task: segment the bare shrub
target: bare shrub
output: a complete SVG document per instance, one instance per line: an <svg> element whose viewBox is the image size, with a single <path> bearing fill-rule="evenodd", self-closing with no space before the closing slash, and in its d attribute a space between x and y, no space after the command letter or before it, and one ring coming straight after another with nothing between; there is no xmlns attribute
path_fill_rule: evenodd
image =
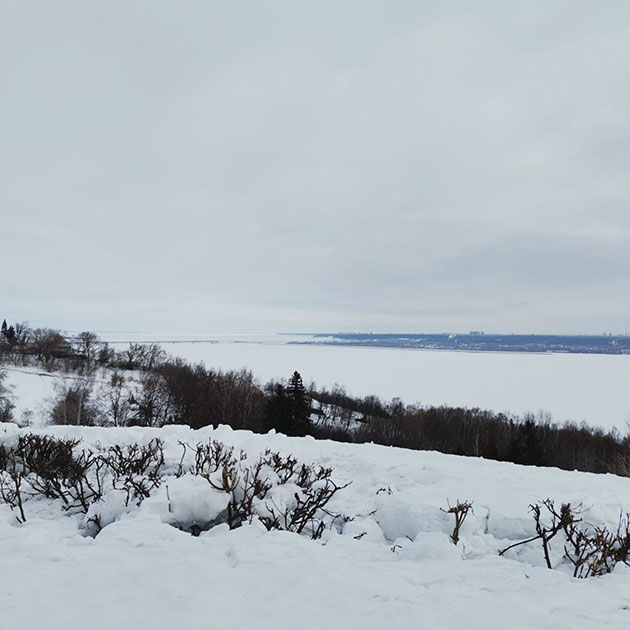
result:
<svg viewBox="0 0 630 630"><path fill-rule="evenodd" d="M268 530L278 529L300 533L307 533L314 539L321 537L326 525L326 517L336 517L325 508L337 491L347 486L339 486L331 478L333 469L298 463L293 455L285 456L268 450L252 463L248 463L246 454L242 450L237 457L232 448L211 440L206 443L198 444L194 450L194 464L187 468L182 464L189 445L183 444L184 453L177 472L180 476L186 472L206 478L214 489L230 494L230 499L223 519L233 529L257 516ZM271 496L272 488L284 485L295 485L295 490L288 505L278 505Z"/></svg>
<svg viewBox="0 0 630 630"><path fill-rule="evenodd" d="M182 456L176 473L176 477L180 477L187 472L196 475L207 477L221 469L234 467L237 461L235 456L233 447L228 447L220 441L214 440L209 440L204 443L198 443L194 448L183 442L179 442L183 449ZM194 450L194 461L192 465L187 468L183 464L188 450ZM244 460L246 457L245 451L240 451L239 460Z"/></svg>
<svg viewBox="0 0 630 630"><path fill-rule="evenodd" d="M568 539L565 548L565 556L574 567L573 577L584 578L603 575L611 572L617 563L629 564L630 550L630 514L620 514L616 530L612 531L601 525L591 527L587 529L576 529Z"/></svg>
<svg viewBox="0 0 630 630"><path fill-rule="evenodd" d="M4 446L0 445L0 496L4 502L8 504L13 512L17 510L18 514L15 518L21 523L27 522L23 506L22 492L23 470L11 456L11 454Z"/></svg>
<svg viewBox="0 0 630 630"><path fill-rule="evenodd" d="M41 494L48 498L61 499L65 510L87 512L91 503L101 499L103 492L103 464L98 454L90 450L83 450L77 456L73 453L80 440L66 440L34 434L27 434L19 438L17 446L11 454L13 459L24 472L24 480L36 494Z"/></svg>
<svg viewBox="0 0 630 630"><path fill-rule="evenodd" d="M558 512L552 499L547 499L543 501L532 504L528 507L535 521L536 536L518 542L500 550L499 555L504 555L508 550L540 539L542 545L545 561L548 568L552 568L550 556L550 541L559 533L564 531L567 537L570 538L581 520L579 516L584 510L581 503L573 509L570 503L563 504ZM548 521L543 520L543 510Z"/></svg>
<svg viewBox="0 0 630 630"><path fill-rule="evenodd" d="M21 435L15 447L11 449L0 448L0 495L5 502L20 512L20 520L25 521L23 501L32 496L40 496L61 501L64 510L73 513L87 513L92 504L101 500L105 493L106 482L111 484L112 489L126 491L126 506L133 500L139 505L163 481L162 469L164 464L163 443L157 438L142 446L135 444L121 446L115 445L103 452L86 449L75 452L81 440L70 440L35 434Z"/></svg>
<svg viewBox="0 0 630 630"><path fill-rule="evenodd" d="M459 541L460 530L469 512L473 512L472 507L473 503L468 501L461 501L457 500L456 504L452 507L448 501L448 509L441 508L442 511L453 515L455 520L453 531L450 537L453 544L457 545Z"/></svg>
<svg viewBox="0 0 630 630"><path fill-rule="evenodd" d="M140 505L164 480L164 453L162 440L154 439L147 444L115 445L103 450L85 449L77 452L80 441L35 434L19 436L16 446L10 449L0 446L0 498L16 511L19 522L25 522L24 501L39 496L61 501L64 510L74 514L89 514L91 506L104 498L108 488L126 493L125 505ZM342 487L333 482L331 468L299 463L295 457L267 451L249 464L245 452L235 453L233 448L218 441L209 440L194 447L182 443L183 455L175 474L180 477L189 474L206 479L212 489L230 495L226 510L211 522L204 524L179 525L183 530L197 533L221 522L226 523L233 529L257 517L268 530L278 529L309 535L314 539L321 537L326 525L338 517L327 510L328 502ZM87 520L87 533L96 535L102 526L97 509ZM282 502L272 491L279 486L287 486L291 491L282 493ZM184 465L187 454L192 456L192 463Z"/></svg>
<svg viewBox="0 0 630 630"><path fill-rule="evenodd" d="M536 536L516 543L500 551L499 556L517 546L539 540L541 541L546 564L548 568L552 568L550 557L550 541L558 534L564 535L564 559L572 564L574 577L583 578L603 575L612 571L617 563L630 564L630 514L620 514L619 521L616 530L610 530L603 525L579 524L584 521L579 517L586 511L580 503L574 508L568 503L562 504L560 510L556 508L553 500L547 499L529 506L535 521Z"/></svg>
<svg viewBox="0 0 630 630"><path fill-rule="evenodd" d="M74 456L73 449L79 444L81 440L66 440L38 434L27 434L20 437L13 453L14 457L23 466L24 470L39 476L44 480L53 479L73 479L78 473ZM48 496L50 494L43 492Z"/></svg>
<svg viewBox="0 0 630 630"><path fill-rule="evenodd" d="M74 512L87 512L91 504L101 499L103 492L103 463L97 454L90 450L84 450L76 456L73 449L79 444L79 440L65 440L33 434L19 436L16 446L10 449L0 447L0 496L13 509L19 511L18 521L26 521L23 504L28 498L39 495L51 499L60 499L64 510Z"/></svg>
<svg viewBox="0 0 630 630"><path fill-rule="evenodd" d="M148 498L152 490L158 487L162 483L163 475L162 470L164 462L163 442L156 437L147 444L142 446L135 444L122 446L116 445L109 448L106 454L102 456L104 461L112 475L112 484L115 489L124 490L126 494L126 506L133 499L138 506L144 498Z"/></svg>

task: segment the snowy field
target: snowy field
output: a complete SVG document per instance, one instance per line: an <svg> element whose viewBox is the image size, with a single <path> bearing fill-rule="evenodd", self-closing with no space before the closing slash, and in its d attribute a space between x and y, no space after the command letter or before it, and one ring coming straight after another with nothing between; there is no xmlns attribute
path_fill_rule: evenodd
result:
<svg viewBox="0 0 630 630"><path fill-rule="evenodd" d="M115 510L115 520L94 537L85 536L81 516L69 516L55 501L34 498L25 503L27 522L19 525L7 505L0 505L0 542L3 569L0 573L0 627L10 630L31 630L43 625L49 630L151 630L175 628L303 629L464 628L505 629L618 629L630 627L630 568L620 564L610 575L582 580L571 577L571 567L561 560L562 545L552 546L553 570L545 568L539 543L519 547L500 558L496 550L534 533L527 505L548 496L560 501L582 502L588 508L587 521L615 526L620 510L630 507L630 480L613 476L568 472L371 445L350 445L275 435L256 435L223 427L196 431L173 426L162 429L117 429L58 427L45 430L49 435L83 437L83 446L147 441L157 435L166 441L166 468L172 472L180 458L179 440L194 444L212 437L255 455L267 448L334 468L333 477L338 483L353 482L334 497L329 509L355 520L328 527L319 541L290 532L267 531L256 521L231 531L221 524L195 537L170 526L164 484L137 508ZM175 512L197 506L212 513L216 491L206 482L197 488L166 478ZM439 510L459 498L474 501L474 513L465 521L458 546L451 543L452 517ZM14 425L0 427L0 442L10 446L18 431Z"/></svg>
<svg viewBox="0 0 630 630"><path fill-rule="evenodd" d="M520 414L541 411L550 412L556 421L572 420L606 428L617 427L624 434L630 421L630 355L604 355L461 352L331 346L287 345L290 337L269 335L264 337L248 336L212 336L217 343L163 343L164 350L194 362L203 361L209 367L228 369L247 367L262 381L287 377L295 370L299 370L305 381L328 387L336 383L344 386L349 393L360 396L375 394L387 400L397 396L407 403L477 407Z"/></svg>

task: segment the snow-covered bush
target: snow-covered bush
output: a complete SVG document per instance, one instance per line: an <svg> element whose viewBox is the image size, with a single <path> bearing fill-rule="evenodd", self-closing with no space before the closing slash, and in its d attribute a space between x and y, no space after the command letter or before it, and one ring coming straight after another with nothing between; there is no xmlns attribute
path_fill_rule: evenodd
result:
<svg viewBox="0 0 630 630"><path fill-rule="evenodd" d="M146 510L161 517L163 521L195 535L216 525L226 524L231 530L256 519L268 530L278 529L304 534L316 540L336 517L326 509L331 498L342 488L331 479L333 469L298 463L296 458L269 451L251 459L243 452L235 454L233 449L216 440L209 440L193 447L181 442L182 454L179 463L167 469L162 440L155 438L144 444L113 445L107 448L79 449L80 441L35 434L23 434L11 446L0 445L0 496L14 511L19 522L27 521L25 503L37 498L50 500L59 504L64 511L81 519L82 530L89 535L96 535L105 526L138 509L147 500Z"/></svg>
<svg viewBox="0 0 630 630"><path fill-rule="evenodd" d="M79 444L79 440L65 440L37 434L20 435L16 444L8 449L2 445L0 481L0 492L4 501L19 512L18 518L22 521L26 520L23 504L26 499L39 495L49 499L59 500L67 512L87 512L91 503L100 499L103 491L102 464L99 459L99 454L91 450L84 450L75 455L74 449Z"/></svg>
<svg viewBox="0 0 630 630"><path fill-rule="evenodd" d="M205 523L199 521L179 523L180 528L195 533L224 522L232 529L256 518L269 530L278 529L307 534L314 539L319 538L327 525L336 517L326 510L326 506L339 489L343 489L331 479L332 469L298 462L296 458L267 450L252 462L243 451L238 454L220 442L210 440L193 447L182 443L184 452L177 471L177 478L189 476L202 477L207 483L209 492L217 492L229 498L225 503L219 502L222 511L207 515ZM193 461L187 466L183 463L187 457Z"/></svg>
<svg viewBox="0 0 630 630"><path fill-rule="evenodd" d="M562 540L563 550L561 561L570 563L573 567L573 576L580 578L603 575L611 572L618 562L630 565L630 514L620 514L616 530L612 530L604 526L585 523L581 517L586 511L582 504L572 506L568 503L562 504L559 510L551 498L530 505L530 510L535 522L536 535L513 544L499 552L500 556L515 547L537 541L541 542L546 565L549 569L553 568L551 549L551 541L557 537Z"/></svg>
<svg viewBox="0 0 630 630"><path fill-rule="evenodd" d="M99 510L94 510L93 505L103 502L109 493L113 492L122 497L122 507L126 508L132 503L139 504L161 481L161 470L164 460L161 441L156 439L143 446L135 444L122 446L116 445L104 450L90 449L78 449L81 440L62 439L38 434L25 434L19 436L14 444L0 447L0 497L16 511L18 519L23 522L27 519L23 504L28 500L39 497L59 501L63 510L71 514L86 515L84 525L87 533L96 533L103 527Z"/></svg>

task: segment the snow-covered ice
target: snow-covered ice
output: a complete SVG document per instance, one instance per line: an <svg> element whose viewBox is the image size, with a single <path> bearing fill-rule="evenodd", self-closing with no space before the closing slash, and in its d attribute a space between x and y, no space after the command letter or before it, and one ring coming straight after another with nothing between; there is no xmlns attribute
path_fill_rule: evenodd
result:
<svg viewBox="0 0 630 630"><path fill-rule="evenodd" d="M215 343L164 343L164 350L194 362L203 360L208 367L227 369L249 368L262 381L287 377L297 369L306 382L313 381L320 387L330 387L336 383L345 387L350 394L358 396L376 395L385 399L398 397L407 403L475 407L518 414L548 412L558 422L569 420L609 429L615 426L624 434L630 422L630 355L543 354L527 353L438 351L406 349L303 345L288 345L293 338L281 335L261 337L216 336Z"/></svg>

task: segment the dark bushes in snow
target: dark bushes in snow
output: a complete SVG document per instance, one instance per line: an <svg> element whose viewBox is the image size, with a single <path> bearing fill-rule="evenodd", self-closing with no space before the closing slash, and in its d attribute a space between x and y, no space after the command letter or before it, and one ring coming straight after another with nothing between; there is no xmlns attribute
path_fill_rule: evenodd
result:
<svg viewBox="0 0 630 630"><path fill-rule="evenodd" d="M187 473L200 476L206 479L213 489L229 494L227 506L220 520L215 520L211 523L225 522L232 529L256 516L268 530L276 529L308 534L313 540L321 537L327 522L325 516L336 518L327 509L328 503L337 492L345 487L337 485L332 479L333 469L324 467L299 463L296 458L267 450L251 463L244 452L236 453L218 441L208 441L193 448L183 443L184 452L177 473L180 477ZM273 495L277 486L285 486L292 491L279 502ZM182 464L187 450L192 450L194 455L193 464L186 467ZM195 523L197 532L204 527Z"/></svg>
<svg viewBox="0 0 630 630"><path fill-rule="evenodd" d="M16 445L11 448L0 447L0 498L14 510L17 520L24 523L28 517L25 508L30 500L39 497L58 500L63 511L84 516L86 533L97 534L106 523L102 522L99 510L92 507L107 501L108 493L115 492L122 497L124 506L138 506L170 478L194 477L205 480L206 494L226 494L225 510L202 522L174 522L183 530L196 534L217 524L225 523L232 529L256 518L268 529L284 530L319 538L327 525L336 518L327 509L329 501L342 488L332 480L332 469L299 463L296 458L269 451L250 461L244 452L235 454L233 448L212 440L192 447L183 443L181 460L177 466L166 469L162 440L154 439L146 444L116 445L103 449L79 449L80 440L66 440L38 434L27 434L19 437Z"/></svg>
<svg viewBox="0 0 630 630"><path fill-rule="evenodd" d="M586 511L581 504L574 506L568 503L564 504L558 509L551 498L530 505L530 511L534 519L536 534L529 538L511 545L501 550L500 555L518 546L537 541L541 543L546 564L549 569L553 568L551 558L551 541L560 538L563 550L563 559L573 565L573 577L584 578L603 575L611 572L618 563L630 564L630 514L621 514L616 529L611 530L602 525L592 525L584 522L582 516Z"/></svg>
<svg viewBox="0 0 630 630"><path fill-rule="evenodd" d="M126 491L126 505L133 499L139 501L149 496L151 490L161 483L160 470L164 462L162 442L156 439L143 446L134 445L116 446L104 450L78 449L81 440L67 440L39 434L27 434L19 437L16 445L10 449L0 446L0 492L2 499L18 512L18 520L25 521L24 503L28 499L39 496L59 500L63 509L71 513L87 514L91 505L101 500L106 492L113 489Z"/></svg>

